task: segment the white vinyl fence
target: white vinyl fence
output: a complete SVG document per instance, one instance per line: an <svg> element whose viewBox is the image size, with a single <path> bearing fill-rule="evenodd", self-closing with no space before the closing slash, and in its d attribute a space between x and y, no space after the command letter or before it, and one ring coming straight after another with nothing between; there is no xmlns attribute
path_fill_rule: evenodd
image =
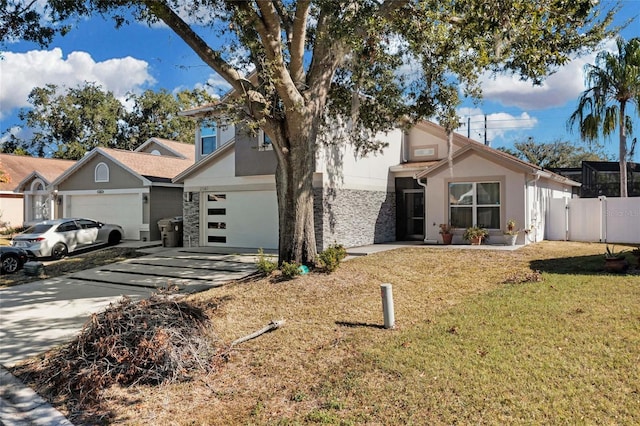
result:
<svg viewBox="0 0 640 426"><path fill-rule="evenodd" d="M640 244L640 197L616 198L599 197L599 198L565 199L551 199L550 210L547 225L547 238L551 240L559 240Z"/></svg>

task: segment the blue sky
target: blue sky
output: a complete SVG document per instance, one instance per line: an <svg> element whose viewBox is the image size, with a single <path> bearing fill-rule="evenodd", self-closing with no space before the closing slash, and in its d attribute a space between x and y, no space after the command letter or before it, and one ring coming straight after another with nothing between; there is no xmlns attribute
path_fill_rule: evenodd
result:
<svg viewBox="0 0 640 426"><path fill-rule="evenodd" d="M117 97L124 99L128 92L140 92L146 89L176 91L206 86L216 93L224 93L229 87L208 67L175 35L165 27L159 26L152 28L134 23L115 31L112 21L97 17L79 22L77 27L64 37L57 37L50 47L43 49L34 44L20 42L8 45L0 64L0 129L2 133L19 122L17 115L19 108L28 107L27 96L32 88L50 83L72 87L87 81L93 81L114 92ZM578 97L584 88L582 71L585 63L592 63L596 53L576 59L548 79L539 87L519 81L517 77L501 76L494 80L488 77L483 82L484 100L479 104L465 103L459 111L463 122L471 121L470 137L483 142L485 136L483 116L487 116L487 138L493 147L512 146L514 141L521 141L531 137L540 142L550 142L558 139L579 142L579 134L567 132L566 122L576 105ZM634 19L620 34L626 39L640 36L640 0L623 0L618 22ZM608 151L617 160L617 137L604 143ZM640 132L640 120L636 115L635 121L636 137ZM458 131L466 136L467 130L465 125ZM636 153L634 160L640 162L640 153Z"/></svg>

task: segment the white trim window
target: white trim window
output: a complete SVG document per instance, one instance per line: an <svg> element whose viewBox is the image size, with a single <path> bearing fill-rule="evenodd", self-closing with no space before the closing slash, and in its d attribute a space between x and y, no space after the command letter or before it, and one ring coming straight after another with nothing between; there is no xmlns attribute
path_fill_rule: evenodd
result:
<svg viewBox="0 0 640 426"><path fill-rule="evenodd" d="M31 185L30 204L31 202L30 211L30 218L27 220L43 220L50 219L49 197L45 189L45 185L43 181L39 179L35 179Z"/></svg>
<svg viewBox="0 0 640 426"><path fill-rule="evenodd" d="M95 177L95 182L109 182L109 168L107 164L103 162L100 162L100 163L96 165L94 173Z"/></svg>
<svg viewBox="0 0 640 426"><path fill-rule="evenodd" d="M218 147L218 130L216 121L210 120L205 120L201 122L200 131L200 153L203 157L215 151Z"/></svg>
<svg viewBox="0 0 640 426"><path fill-rule="evenodd" d="M477 226L489 229L500 229L501 207L501 193L500 182L452 182L448 184L449 206L449 215L451 226L458 228L467 228L473 226Z"/></svg>
<svg viewBox="0 0 640 426"><path fill-rule="evenodd" d="M264 131L260 130L258 136L258 150L261 151L269 151L273 150L273 147L272 142L268 135L265 134Z"/></svg>

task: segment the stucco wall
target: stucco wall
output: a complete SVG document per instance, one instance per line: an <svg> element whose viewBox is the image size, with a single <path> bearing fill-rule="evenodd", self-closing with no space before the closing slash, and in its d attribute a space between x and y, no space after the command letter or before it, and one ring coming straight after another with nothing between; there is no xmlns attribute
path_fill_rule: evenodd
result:
<svg viewBox="0 0 640 426"><path fill-rule="evenodd" d="M23 198L22 194L7 193L9 194L0 194L0 221L11 227L18 227L23 225L24 218L23 209Z"/></svg>
<svg viewBox="0 0 640 426"><path fill-rule="evenodd" d="M359 155L353 146L348 144L322 145L317 149L316 171L322 174L323 185L333 188L359 189L373 191L392 191L394 186L393 179L389 172L389 166L399 164L401 160L402 131L395 130L388 133L378 135L377 139L389 144L382 152L370 153L365 156Z"/></svg>
<svg viewBox="0 0 640 426"><path fill-rule="evenodd" d="M523 227L525 223L525 177L524 173L507 168L478 155L469 154L458 158L451 169L445 167L427 178L426 213L426 240L439 240L439 224L449 222L448 186L450 182L471 182L494 181L500 182L501 190L501 229L490 230L492 236L499 237L506 228L506 221L512 219L516 221L519 227ZM524 237L520 234L518 243L524 242ZM456 234L462 235L464 230L457 230ZM459 236L453 242L462 242Z"/></svg>
<svg viewBox="0 0 640 426"><path fill-rule="evenodd" d="M131 174L112 161L100 155L96 156L84 164L58 186L59 191L87 190L88 189L114 189L137 188L142 186L142 181ZM95 167L101 162L105 163L109 168L109 182L95 182Z"/></svg>
<svg viewBox="0 0 640 426"><path fill-rule="evenodd" d="M149 239L153 241L161 239L161 233L158 226L158 220L165 218L170 218L183 215L183 191L182 187L178 188L166 187L151 187L149 197L149 210L145 219L147 219L149 224Z"/></svg>
<svg viewBox="0 0 640 426"><path fill-rule="evenodd" d="M235 176L248 176L274 174L276 169L277 161L273 150L258 150L258 139L257 135L251 135L243 126L236 126L235 147Z"/></svg>

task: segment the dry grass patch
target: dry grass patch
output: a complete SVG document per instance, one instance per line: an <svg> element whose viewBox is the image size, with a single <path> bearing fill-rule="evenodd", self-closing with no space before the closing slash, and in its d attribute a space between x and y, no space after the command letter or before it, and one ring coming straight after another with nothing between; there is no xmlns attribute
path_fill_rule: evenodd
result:
<svg viewBox="0 0 640 426"><path fill-rule="evenodd" d="M420 248L401 249L349 260L331 275L309 274L290 281L274 283L266 279L234 284L193 296L194 300L226 299L211 319L217 337L225 343L257 330L272 320L286 319L285 327L237 347L220 372L195 378L192 382L157 386L113 387L101 395L111 424L223 425L236 424L374 424L531 423L582 422L623 423L640 419L640 378L630 370L640 362L640 279L637 275L611 276L599 272L604 245L544 242L513 252ZM397 328L393 330L382 330L380 286L383 282L393 284ZM531 277L537 268L543 281L526 279L505 285L508 277ZM558 266L565 257L574 267ZM586 391L591 399L579 398Z"/></svg>

